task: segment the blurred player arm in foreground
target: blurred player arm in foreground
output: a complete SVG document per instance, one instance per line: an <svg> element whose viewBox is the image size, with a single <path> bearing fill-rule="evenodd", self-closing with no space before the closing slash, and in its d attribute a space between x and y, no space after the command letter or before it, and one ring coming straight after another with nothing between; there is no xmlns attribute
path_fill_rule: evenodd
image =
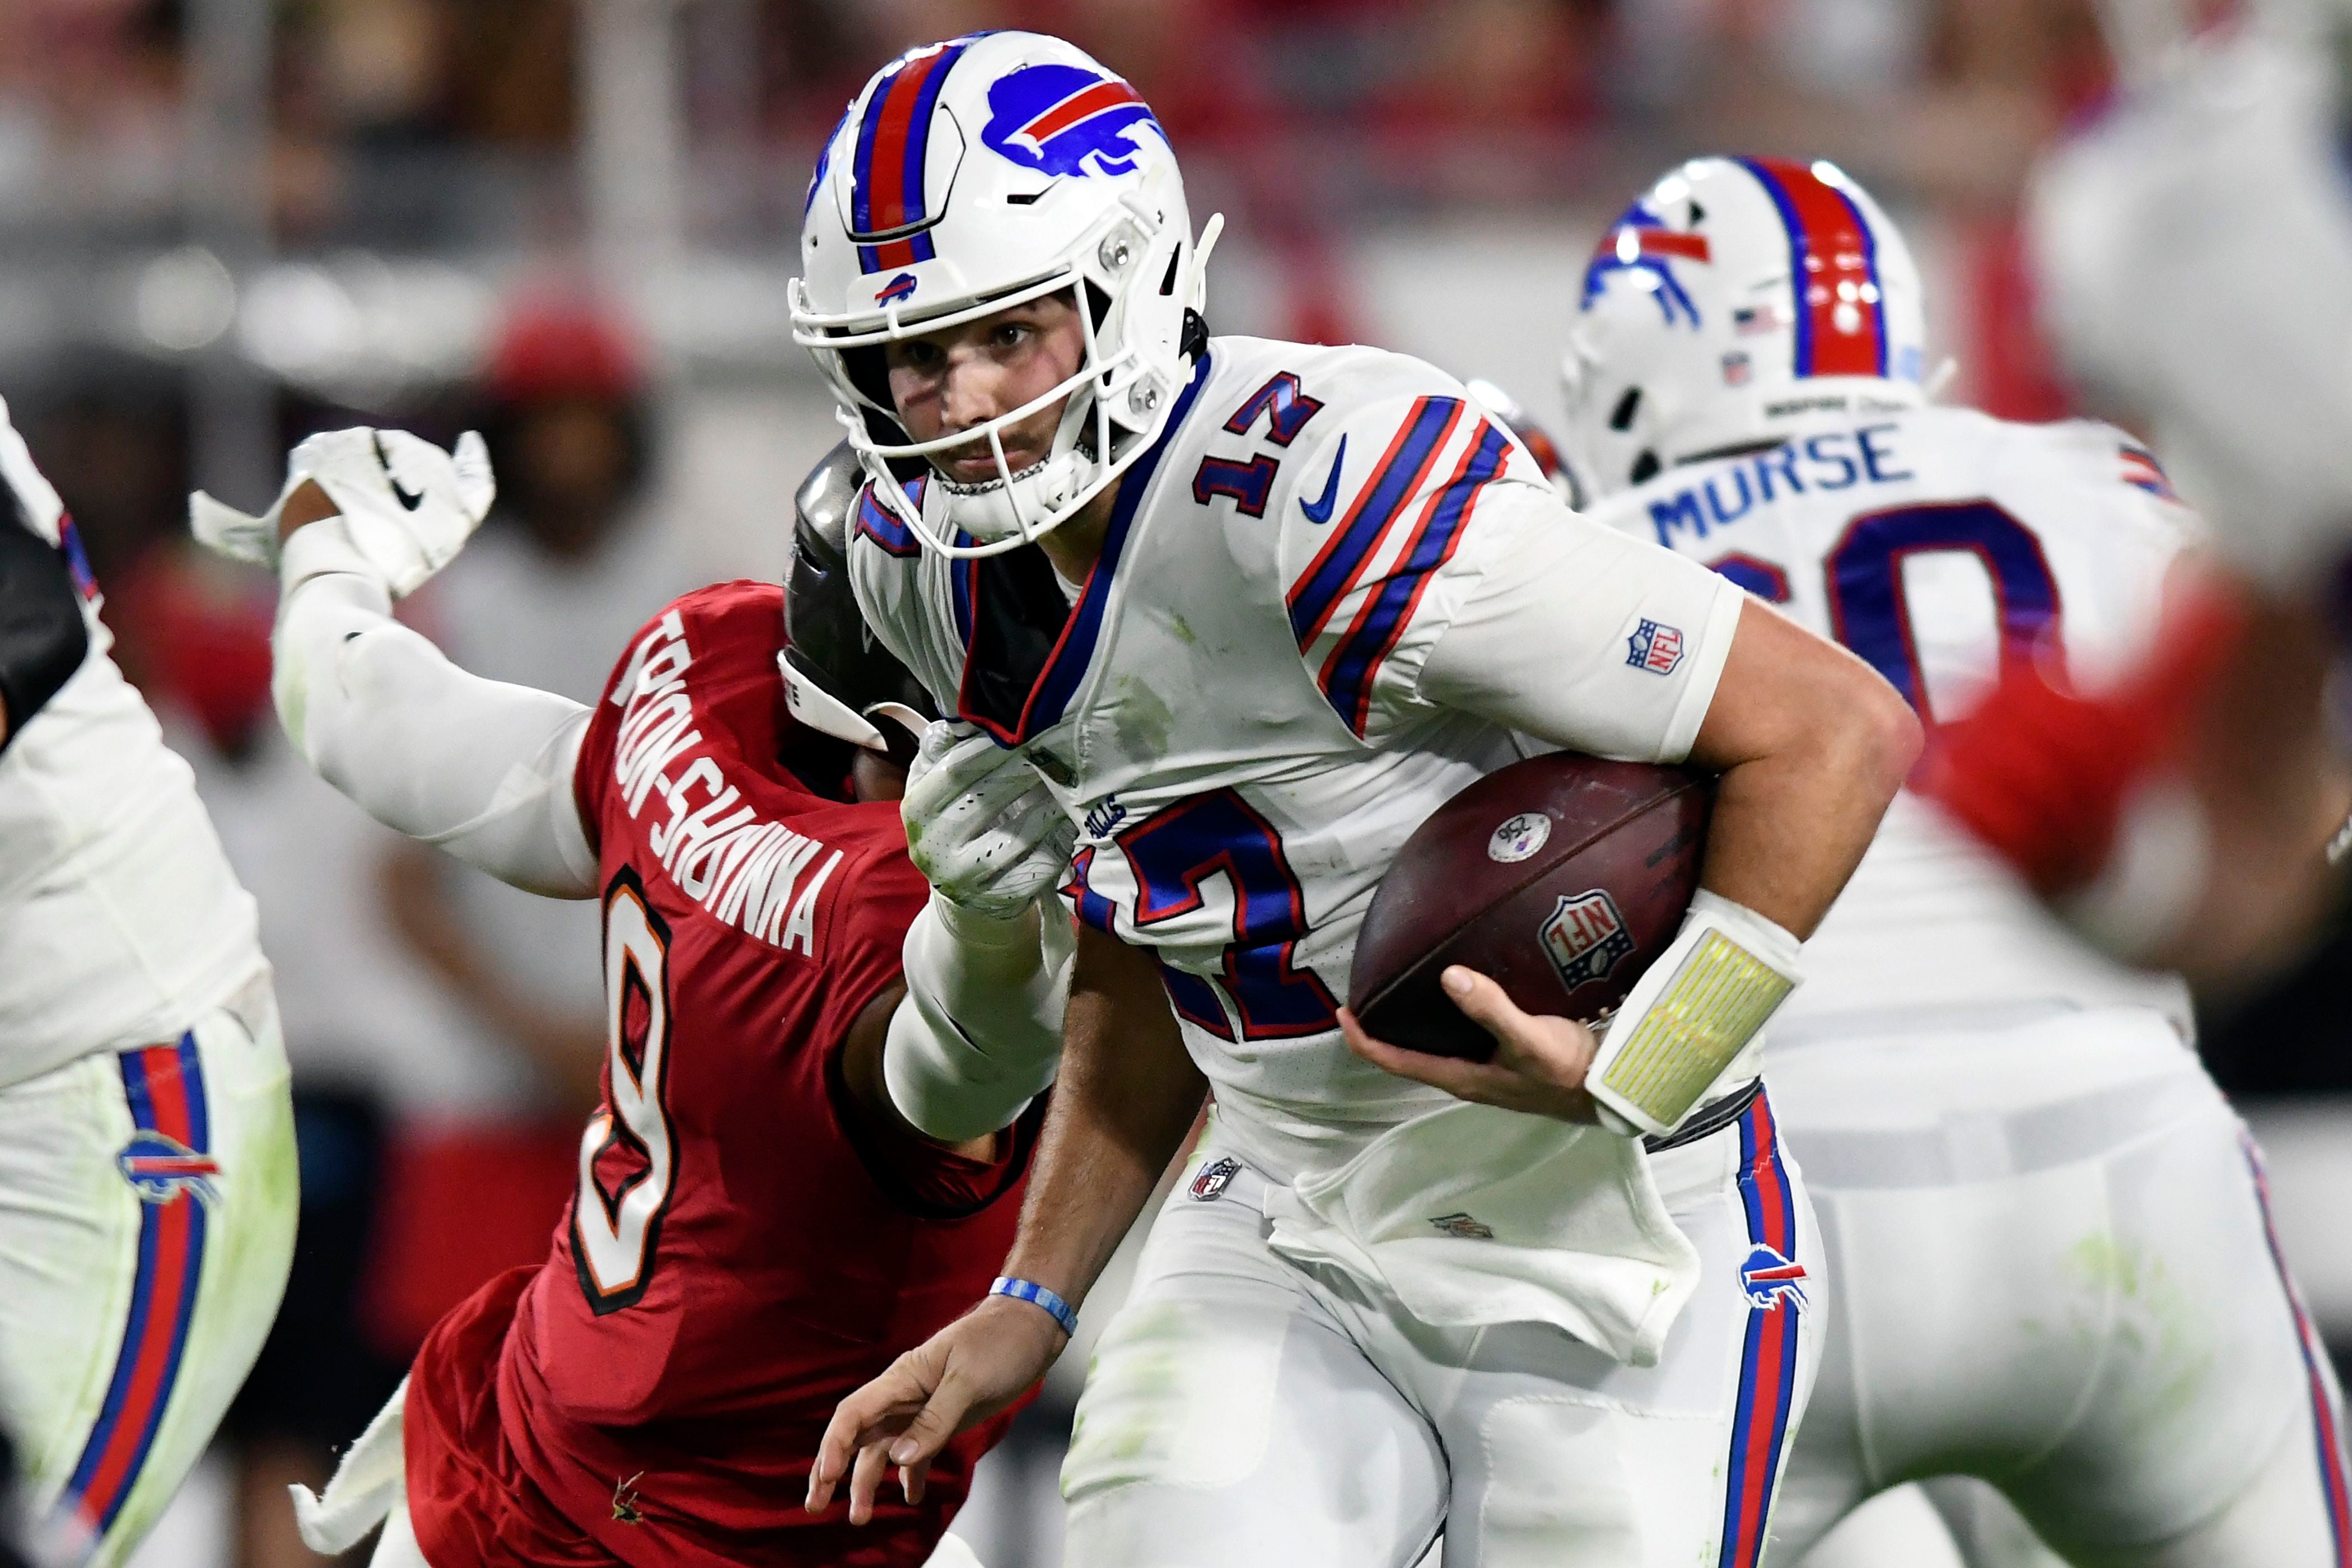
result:
<svg viewBox="0 0 2352 1568"><path fill-rule="evenodd" d="M2137 669L2104 690L2076 690L2035 661L2012 661L1987 700L1966 718L1938 730L1919 787L2003 858L2074 927L2117 958L2181 971L2194 981L2242 983L2289 961L2335 894L2342 867L2329 863L2329 843L2352 803L2352 782L2325 716L2333 644L2323 610L2305 598L2277 595L2194 559L2177 568L2152 649Z"/></svg>

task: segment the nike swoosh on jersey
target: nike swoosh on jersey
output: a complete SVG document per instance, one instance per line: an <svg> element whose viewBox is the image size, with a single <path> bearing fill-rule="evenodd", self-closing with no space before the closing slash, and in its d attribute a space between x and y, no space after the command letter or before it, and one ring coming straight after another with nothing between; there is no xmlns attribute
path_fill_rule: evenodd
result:
<svg viewBox="0 0 2352 1568"><path fill-rule="evenodd" d="M1299 503L1303 513L1310 523L1321 525L1328 521L1335 505L1339 479L1343 466L1347 437L1343 434L1329 471L1322 495L1313 502L1301 498Z"/></svg>
<svg viewBox="0 0 2352 1568"><path fill-rule="evenodd" d="M411 491L402 485L394 471L389 458L382 446L380 435L372 435L372 440L377 456L395 497L406 510L416 511L425 498L422 493Z"/></svg>

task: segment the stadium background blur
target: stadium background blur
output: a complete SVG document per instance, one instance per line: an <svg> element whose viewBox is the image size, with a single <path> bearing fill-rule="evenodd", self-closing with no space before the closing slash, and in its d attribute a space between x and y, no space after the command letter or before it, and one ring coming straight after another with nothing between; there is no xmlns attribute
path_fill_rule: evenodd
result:
<svg viewBox="0 0 2352 1568"><path fill-rule="evenodd" d="M1948 395L2013 418L2061 417L2071 405L2033 328L2012 213L2034 151L2099 105L2108 76L2089 0L4 0L0 27L0 392L83 530L127 669L164 715L262 911L298 1077L305 1207L296 1279L278 1334L216 1453L136 1562L148 1568L300 1563L282 1484L323 1476L330 1445L354 1436L436 1313L496 1268L542 1256L603 1047L593 921L442 865L368 823L292 758L268 707L269 584L187 547L183 496L195 483L246 507L272 494L287 442L361 420L493 434L505 495L491 529L410 612L464 664L592 700L627 632L672 594L700 581L781 571L794 480L835 438L829 399L789 335L784 298L814 152L868 71L907 45L990 25L1062 31L1137 82L1182 154L1195 213L1229 215L1210 301L1218 331L1391 345L1503 385L1544 420L1559 410L1554 371L1591 247L1631 195L1677 156L1718 150L1832 158L1886 200L1923 258L1936 339L1959 367ZM2339 1357L2352 1348L2352 1247L2335 1209L2352 1184L2352 973L2339 923L2328 942L2248 994L2205 997L2208 1058L2271 1149L2284 1243ZM969 1532L993 1568L1042 1568L1056 1559L1053 1476L1080 1355L1009 1446Z"/></svg>

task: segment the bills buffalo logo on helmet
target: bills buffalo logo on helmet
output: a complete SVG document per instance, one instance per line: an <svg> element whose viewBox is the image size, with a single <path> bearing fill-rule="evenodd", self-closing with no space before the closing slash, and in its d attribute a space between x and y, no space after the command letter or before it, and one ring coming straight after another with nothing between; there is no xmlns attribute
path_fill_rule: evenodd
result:
<svg viewBox="0 0 2352 1568"><path fill-rule="evenodd" d="M1189 1185L1188 1194L1193 1201L1209 1202L1220 1196L1241 1169L1239 1162L1230 1157L1222 1157L1202 1168Z"/></svg>
<svg viewBox="0 0 2352 1568"><path fill-rule="evenodd" d="M1644 201L1635 201L1603 237L1591 258L1584 278L1581 308L1589 309L1612 274L1632 274L1637 286L1653 294L1669 327L1680 317L1695 330L1701 324L1698 306L1667 264L1670 258L1704 263L1711 262L1711 245L1706 235L1666 227L1664 219Z"/></svg>
<svg viewBox="0 0 2352 1568"><path fill-rule="evenodd" d="M876 304L879 306L905 300L912 296L918 286L918 279L911 272L901 272L890 279L876 295Z"/></svg>
<svg viewBox="0 0 2352 1568"><path fill-rule="evenodd" d="M1547 954L1570 991L1606 977L1620 961L1631 955L1635 944L1608 891L1595 889L1572 896L1560 896L1551 915L1544 921L1538 934Z"/></svg>
<svg viewBox="0 0 2352 1568"><path fill-rule="evenodd" d="M1165 140L1165 132L1132 87L1122 80L1068 64L1037 64L1013 70L992 84L987 94L991 117L980 134L984 144L1013 163L1052 175L1125 174L1133 171L1141 147L1136 139L1144 128Z"/></svg>
<svg viewBox="0 0 2352 1568"><path fill-rule="evenodd" d="M1768 1245L1755 1245L1740 1270L1741 1285L1753 1309L1769 1309L1786 1300L1800 1309L1807 1303L1802 1283L1808 1278L1804 1267Z"/></svg>
<svg viewBox="0 0 2352 1568"><path fill-rule="evenodd" d="M159 1206L168 1205L184 1193L192 1193L208 1205L217 1195L212 1179L220 1174L220 1166L215 1157L196 1152L165 1134L152 1131L141 1131L125 1146L117 1156L118 1168L143 1202Z"/></svg>

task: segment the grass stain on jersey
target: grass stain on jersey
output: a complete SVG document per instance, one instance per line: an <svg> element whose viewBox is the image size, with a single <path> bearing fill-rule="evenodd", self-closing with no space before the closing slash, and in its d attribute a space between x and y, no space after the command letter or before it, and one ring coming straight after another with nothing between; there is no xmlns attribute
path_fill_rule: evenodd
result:
<svg viewBox="0 0 2352 1568"><path fill-rule="evenodd" d="M2071 1270L2084 1286L2128 1298L2138 1295L2141 1288L2141 1261L2135 1249L2102 1231L2084 1237L2072 1247L2069 1261Z"/></svg>
<svg viewBox="0 0 2352 1568"><path fill-rule="evenodd" d="M1198 635L1181 613L1171 613L1170 619L1171 630L1178 638L1188 646L1197 647L1199 643Z"/></svg>
<svg viewBox="0 0 2352 1568"><path fill-rule="evenodd" d="M1133 677L1121 678L1112 710L1112 724L1117 743L1130 759L1155 759L1166 754L1169 737L1172 730L1174 715L1165 699Z"/></svg>

